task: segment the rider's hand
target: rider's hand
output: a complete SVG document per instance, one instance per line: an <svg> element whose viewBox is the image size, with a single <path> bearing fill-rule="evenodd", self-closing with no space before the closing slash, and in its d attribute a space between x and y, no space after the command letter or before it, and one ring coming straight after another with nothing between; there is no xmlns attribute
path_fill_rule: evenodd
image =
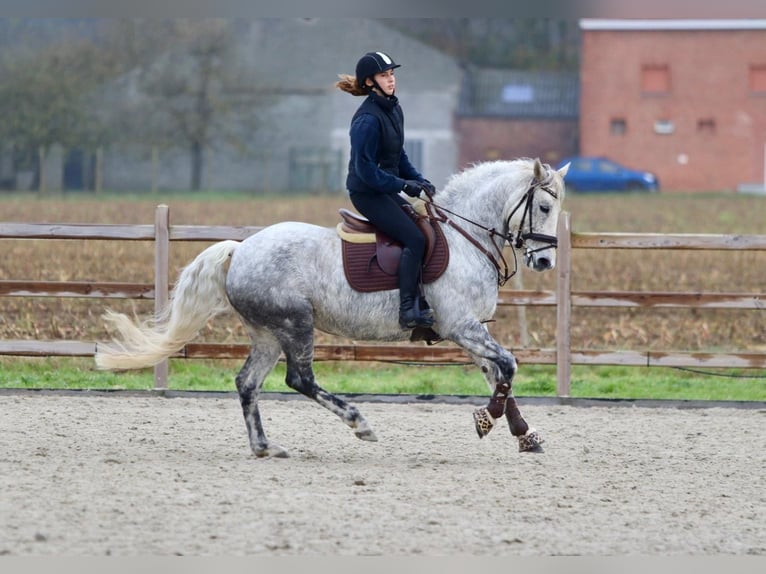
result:
<svg viewBox="0 0 766 574"><path fill-rule="evenodd" d="M428 197L431 200L435 194L436 190L435 186L427 179L420 180L421 187Z"/></svg>
<svg viewBox="0 0 766 574"><path fill-rule="evenodd" d="M405 180L404 187L403 185L402 191L409 196L414 197L419 197L420 193L425 190L423 184L424 183L413 180Z"/></svg>

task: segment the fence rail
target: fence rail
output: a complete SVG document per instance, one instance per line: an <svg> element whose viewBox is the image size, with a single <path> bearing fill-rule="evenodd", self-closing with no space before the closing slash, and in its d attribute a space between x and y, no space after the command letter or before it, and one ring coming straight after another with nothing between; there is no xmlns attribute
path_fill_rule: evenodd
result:
<svg viewBox="0 0 766 574"><path fill-rule="evenodd" d="M766 250L766 235L643 234L635 233L571 233L569 213L563 212L560 217L556 291L501 290L497 305L526 306L556 306L556 349L517 349L513 352L520 362L530 364L555 364L557 368L557 396L568 396L570 391L570 373L572 364L714 368L766 368L766 353L735 352L723 353L640 351L628 350L602 351L571 349L570 336L573 307L709 308L763 310L766 306L766 295L747 293L703 293L616 291L571 291L572 249ZM167 304L170 289L169 266L169 248L172 241L197 241L242 240L264 228L252 226L227 227L215 226L170 225L168 206L161 205L156 208L154 225L45 224L37 223L0 223L0 239L57 239L137 241L153 241L155 246L154 284L101 282L0 280L0 296L154 299L156 312ZM454 346L390 345L316 345L315 361L385 361L454 364L468 363L468 358L462 350ZM61 356L86 357L95 355L98 343L79 341L0 340L0 355L25 356ZM247 356L248 344L190 343L171 358L237 358ZM155 366L155 388L167 388L168 362Z"/></svg>

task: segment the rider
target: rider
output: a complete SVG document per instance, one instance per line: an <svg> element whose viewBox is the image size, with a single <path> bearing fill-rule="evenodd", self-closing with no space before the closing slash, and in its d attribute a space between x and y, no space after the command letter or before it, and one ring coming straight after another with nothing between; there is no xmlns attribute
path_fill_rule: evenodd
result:
<svg viewBox="0 0 766 574"><path fill-rule="evenodd" d="M355 96L367 96L352 118L350 129L350 158L346 183L351 201L355 208L382 232L403 244L398 276L400 295L399 322L402 329L433 326L432 312L424 301L421 309L418 289L425 248L425 237L411 217L403 208L410 205L400 192L416 198L423 192L430 197L436 192L434 187L410 162L404 148L403 112L395 95L396 82L393 69L400 67L385 52L368 52L357 62L355 76L341 75L336 87Z"/></svg>

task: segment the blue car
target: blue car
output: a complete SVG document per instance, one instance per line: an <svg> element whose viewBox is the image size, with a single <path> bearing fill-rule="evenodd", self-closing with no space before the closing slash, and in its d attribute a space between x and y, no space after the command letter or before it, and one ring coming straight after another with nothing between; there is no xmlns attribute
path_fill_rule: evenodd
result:
<svg viewBox="0 0 766 574"><path fill-rule="evenodd" d="M570 162L569 169L564 179L568 190L577 192L608 191L644 191L655 192L659 191L659 180L655 174L647 171L640 171L627 168L605 157L592 157L576 156L567 158L559 162L558 169Z"/></svg>

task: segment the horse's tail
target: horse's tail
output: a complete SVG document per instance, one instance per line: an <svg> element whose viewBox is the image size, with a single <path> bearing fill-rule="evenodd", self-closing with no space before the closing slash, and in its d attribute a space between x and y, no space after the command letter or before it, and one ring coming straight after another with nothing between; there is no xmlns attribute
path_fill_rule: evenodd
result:
<svg viewBox="0 0 766 574"><path fill-rule="evenodd" d="M231 308L225 292L226 264L240 242L227 240L210 246L197 256L194 261L183 269L171 294L169 305L156 319L137 322L123 314L109 311L103 317L117 332L120 338L107 345L98 344L95 356L96 366L101 369L136 369L155 365L179 350L199 332L209 320Z"/></svg>

